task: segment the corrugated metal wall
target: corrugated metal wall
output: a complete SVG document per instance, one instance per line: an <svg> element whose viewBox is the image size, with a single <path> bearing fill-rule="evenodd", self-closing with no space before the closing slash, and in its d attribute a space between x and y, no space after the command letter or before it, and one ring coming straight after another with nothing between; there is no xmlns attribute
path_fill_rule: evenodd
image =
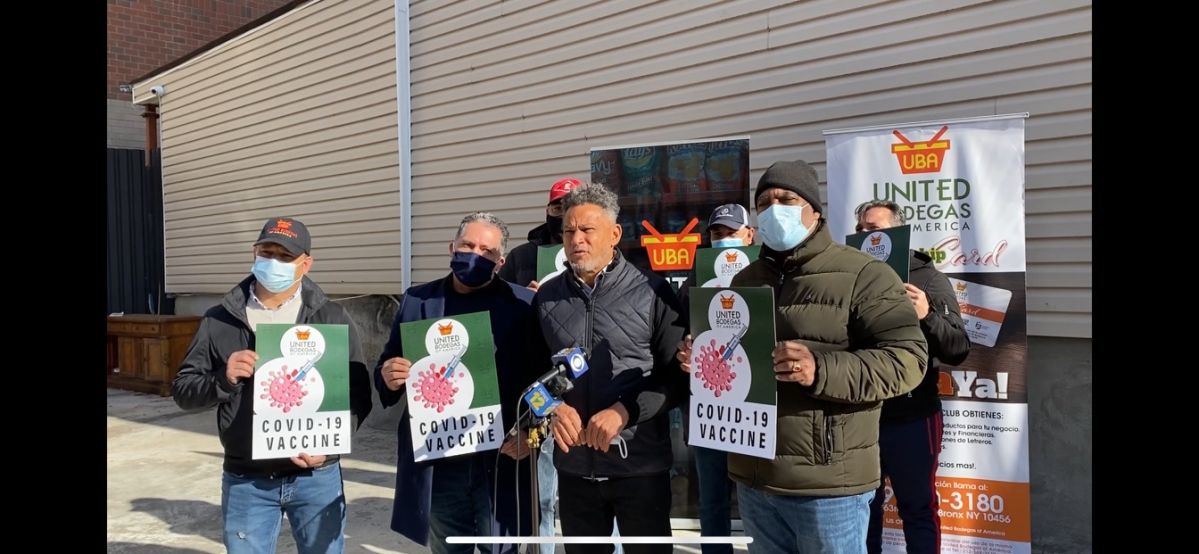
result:
<svg viewBox="0 0 1199 554"><path fill-rule="evenodd" d="M390 0L341 0L308 3L191 61L135 86L134 99L144 99L153 85L166 86L161 102L166 241L166 287L171 292L222 293L247 274L252 260L251 245L263 223L271 216L290 215L308 224L313 237L314 279L330 293L400 293L400 210L397 129L394 3Z"/></svg>
<svg viewBox="0 0 1199 554"><path fill-rule="evenodd" d="M110 99L106 100L106 140L108 148L123 149L144 149L146 145L146 124L142 116L143 110L140 106L131 105L128 101Z"/></svg>
<svg viewBox="0 0 1199 554"><path fill-rule="evenodd" d="M1091 336L1092 45L1090 1L903 1L821 0L805 2L729 1L496 2L419 0L411 3L413 212L413 280L419 283L446 273L446 247L462 214L479 209L492 210L512 225L513 246L541 220L548 185L561 176L587 177L589 147L750 134L752 182L774 161L800 158L814 163L824 179L824 129L1030 111L1026 134L1029 334L1086 338Z"/></svg>
<svg viewBox="0 0 1199 554"><path fill-rule="evenodd" d="M107 186L106 220L107 246L106 268L107 272L107 313L171 313L162 306L166 300L163 288L162 192L160 179L158 151L154 153L152 166L145 166L145 151L130 149L107 149Z"/></svg>

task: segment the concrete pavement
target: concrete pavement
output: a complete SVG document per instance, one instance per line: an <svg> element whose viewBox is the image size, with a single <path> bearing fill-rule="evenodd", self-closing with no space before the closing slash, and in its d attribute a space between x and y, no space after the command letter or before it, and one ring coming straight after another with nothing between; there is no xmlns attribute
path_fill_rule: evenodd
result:
<svg viewBox="0 0 1199 554"><path fill-rule="evenodd" d="M224 552L221 537L220 487L222 451L216 432L215 409L189 414L179 409L172 399L108 388L107 397L107 552L139 554L195 554ZM414 554L430 552L389 529L395 470L395 446L394 423L387 425L388 414L372 412L367 424L354 437L353 454L343 458L343 476L348 504L346 553ZM277 552L295 552L295 545L285 518ZM700 548L680 545L673 550L677 553L698 553ZM696 535L691 531L675 530L675 535ZM382 425L371 425L376 416L380 417Z"/></svg>

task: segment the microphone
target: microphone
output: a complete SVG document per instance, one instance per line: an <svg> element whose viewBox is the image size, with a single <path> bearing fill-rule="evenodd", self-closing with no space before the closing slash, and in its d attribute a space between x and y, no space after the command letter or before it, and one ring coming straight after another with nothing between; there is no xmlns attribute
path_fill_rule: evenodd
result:
<svg viewBox="0 0 1199 554"><path fill-rule="evenodd" d="M548 417L562 402L562 396L573 389L573 382L587 372L589 368L586 358L587 354L585 348L577 347L563 349L551 357L552 369L537 379L522 395L524 400L534 415L539 418Z"/></svg>
<svg viewBox="0 0 1199 554"><path fill-rule="evenodd" d="M576 380L588 371L587 354L583 347L576 347L564 349L553 355L550 362L557 368L564 367L564 372L569 371L571 381Z"/></svg>

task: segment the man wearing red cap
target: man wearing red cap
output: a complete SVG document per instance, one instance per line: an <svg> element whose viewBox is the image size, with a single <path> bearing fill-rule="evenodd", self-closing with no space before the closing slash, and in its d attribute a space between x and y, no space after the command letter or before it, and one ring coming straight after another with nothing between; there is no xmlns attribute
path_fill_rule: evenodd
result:
<svg viewBox="0 0 1199 554"><path fill-rule="evenodd" d="M583 184L580 180L568 177L557 181L551 187L546 208L546 223L534 227L527 235L528 242L516 247L511 251L506 263L498 273L501 278L510 282L536 290L540 284L536 281L538 247L562 244L562 225L563 219L562 198L573 189Z"/></svg>

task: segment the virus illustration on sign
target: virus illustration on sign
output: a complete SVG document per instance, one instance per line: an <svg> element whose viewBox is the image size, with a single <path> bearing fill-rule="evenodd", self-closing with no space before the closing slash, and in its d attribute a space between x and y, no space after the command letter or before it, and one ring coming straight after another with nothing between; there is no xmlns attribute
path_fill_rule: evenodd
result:
<svg viewBox="0 0 1199 554"><path fill-rule="evenodd" d="M415 399L423 404L426 409L435 409L440 414L444 409L455 402L454 395L460 390L452 384L452 379L445 378L446 366L438 368L436 363L431 363L428 370L419 373L419 379L414 383L417 393Z"/></svg>
<svg viewBox="0 0 1199 554"><path fill-rule="evenodd" d="M731 369L731 357L728 361L723 358L724 351L727 346L723 345L717 346L716 340L712 339L709 345L701 345L699 355L694 358L695 365L699 370L697 375L703 383L705 388L712 390L716 397L720 397L722 393L732 390L732 383L737 375ZM743 359L738 356L735 362L742 363Z"/></svg>
<svg viewBox="0 0 1199 554"><path fill-rule="evenodd" d="M264 391L259 398L270 401L272 407L281 408L284 413L290 412L292 408L299 407L308 393L303 386L303 381L294 380L299 370L293 369L290 372L285 364L280 370L270 371L268 379L261 381Z"/></svg>

